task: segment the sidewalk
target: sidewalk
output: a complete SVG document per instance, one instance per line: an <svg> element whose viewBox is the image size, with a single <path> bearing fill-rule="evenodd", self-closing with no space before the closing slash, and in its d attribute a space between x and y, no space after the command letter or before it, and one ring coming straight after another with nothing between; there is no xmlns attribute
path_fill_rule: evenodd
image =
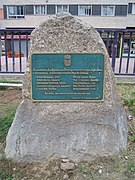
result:
<svg viewBox="0 0 135 180"><path fill-rule="evenodd" d="M118 75L116 76L115 77L117 85L118 84L135 84L135 76L124 76Z"/></svg>
<svg viewBox="0 0 135 180"><path fill-rule="evenodd" d="M0 86L11 87L22 87L22 84L16 83L0 83Z"/></svg>

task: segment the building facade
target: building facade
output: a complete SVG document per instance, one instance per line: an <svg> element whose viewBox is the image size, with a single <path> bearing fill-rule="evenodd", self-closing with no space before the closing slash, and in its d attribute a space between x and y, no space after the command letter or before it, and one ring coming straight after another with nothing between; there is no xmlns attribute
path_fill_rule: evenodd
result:
<svg viewBox="0 0 135 180"><path fill-rule="evenodd" d="M5 28L34 28L39 25L41 21L43 21L49 17L51 15L62 12L68 12L77 17L96 28L128 28L132 29L135 28L135 0L113 0L115 1L107 0L67 0L69 1L61 0L24 0L26 1L18 0L1 0L0 3L0 28L4 29Z"/></svg>

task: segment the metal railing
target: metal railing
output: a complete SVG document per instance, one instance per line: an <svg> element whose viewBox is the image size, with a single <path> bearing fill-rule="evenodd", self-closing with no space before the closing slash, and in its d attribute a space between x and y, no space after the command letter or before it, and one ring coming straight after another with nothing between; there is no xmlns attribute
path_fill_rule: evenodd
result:
<svg viewBox="0 0 135 180"><path fill-rule="evenodd" d="M112 67L114 74L119 75L130 75L135 76L135 30L127 29L104 29L98 28L97 30L102 38L105 44L109 54ZM33 29L1 29L0 32L0 73L24 73L26 66L26 60L28 57L29 49L30 35Z"/></svg>
<svg viewBox="0 0 135 180"><path fill-rule="evenodd" d="M114 72L115 75L128 75L135 76L135 29L109 29L105 28L107 29L97 29L105 44L111 59L112 68Z"/></svg>
<svg viewBox="0 0 135 180"><path fill-rule="evenodd" d="M0 73L24 73L26 66L26 61L28 57L29 49L29 45L30 35L33 29L0 29Z"/></svg>

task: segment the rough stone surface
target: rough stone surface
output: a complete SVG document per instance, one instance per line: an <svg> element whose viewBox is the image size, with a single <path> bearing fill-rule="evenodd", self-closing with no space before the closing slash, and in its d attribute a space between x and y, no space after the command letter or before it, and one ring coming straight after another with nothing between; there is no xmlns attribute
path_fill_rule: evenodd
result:
<svg viewBox="0 0 135 180"><path fill-rule="evenodd" d="M68 180L69 179L69 175L67 174L66 174L63 176L63 180Z"/></svg>
<svg viewBox="0 0 135 180"><path fill-rule="evenodd" d="M60 168L61 170L65 171L69 170L73 170L75 167L74 163L68 162L64 163L61 163Z"/></svg>
<svg viewBox="0 0 135 180"><path fill-rule="evenodd" d="M16 115L7 137L6 144L6 156L18 161L40 161L45 159L61 157L62 155L76 161L85 160L92 160L98 157L113 155L118 153L122 150L126 148L127 140L127 127L126 116L117 93L113 75L112 72L108 54L104 45L97 31L92 27L85 25L79 20L68 14L64 14L62 15L57 15L44 22L36 29L32 32L31 41L31 46L30 55L34 52L51 52L49 53L58 52L84 52L95 53L99 52L105 54L105 78L104 101L99 103L82 103L84 102L78 103L32 103L30 96L30 59L28 60L23 87L23 101L17 109Z"/></svg>
<svg viewBox="0 0 135 180"><path fill-rule="evenodd" d="M61 161L65 163L71 161L68 159L62 159Z"/></svg>

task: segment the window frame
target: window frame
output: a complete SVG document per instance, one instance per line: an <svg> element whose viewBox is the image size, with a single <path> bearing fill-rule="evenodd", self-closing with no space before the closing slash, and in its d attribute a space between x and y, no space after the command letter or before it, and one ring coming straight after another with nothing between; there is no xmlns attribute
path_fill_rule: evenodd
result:
<svg viewBox="0 0 135 180"><path fill-rule="evenodd" d="M21 19L25 18L25 16L24 5L8 5L7 8L7 19ZM17 14L17 8L20 7L22 8L23 14L21 14L23 15ZM16 13L12 15L9 14L10 11L9 8L11 8L12 7L14 12ZM14 8L15 8L15 9L14 10Z"/></svg>
<svg viewBox="0 0 135 180"><path fill-rule="evenodd" d="M113 16L111 17L115 16L115 5L101 5L101 16ZM106 14L103 14L104 8L107 7L107 11L108 11L108 7L113 7L113 14L112 15L108 14L104 15Z"/></svg>
<svg viewBox="0 0 135 180"><path fill-rule="evenodd" d="M81 16L91 16L92 14L92 5L78 5L78 15ZM89 11L90 9L90 14L86 13L87 14L82 14L81 15L80 10L81 12L80 7L90 7ZM88 9L87 8L87 10L88 10Z"/></svg>
<svg viewBox="0 0 135 180"><path fill-rule="evenodd" d="M34 5L34 15L46 15L47 13L47 6L45 5ZM40 8L40 12L41 13L36 13L36 7L39 7ZM42 11L41 7L44 7L45 13L42 13L41 11Z"/></svg>
<svg viewBox="0 0 135 180"><path fill-rule="evenodd" d="M62 4L58 5L60 4L56 5L55 6L55 14L60 13L69 13L69 5L65 4L66 5L60 5ZM58 10L58 6L62 6L62 12L61 10L61 12L57 12ZM64 7L63 9L64 6L67 6L67 11L65 11L67 12L63 11Z"/></svg>
<svg viewBox="0 0 135 180"><path fill-rule="evenodd" d="M132 3L132 13L134 16L135 12L135 3Z"/></svg>

